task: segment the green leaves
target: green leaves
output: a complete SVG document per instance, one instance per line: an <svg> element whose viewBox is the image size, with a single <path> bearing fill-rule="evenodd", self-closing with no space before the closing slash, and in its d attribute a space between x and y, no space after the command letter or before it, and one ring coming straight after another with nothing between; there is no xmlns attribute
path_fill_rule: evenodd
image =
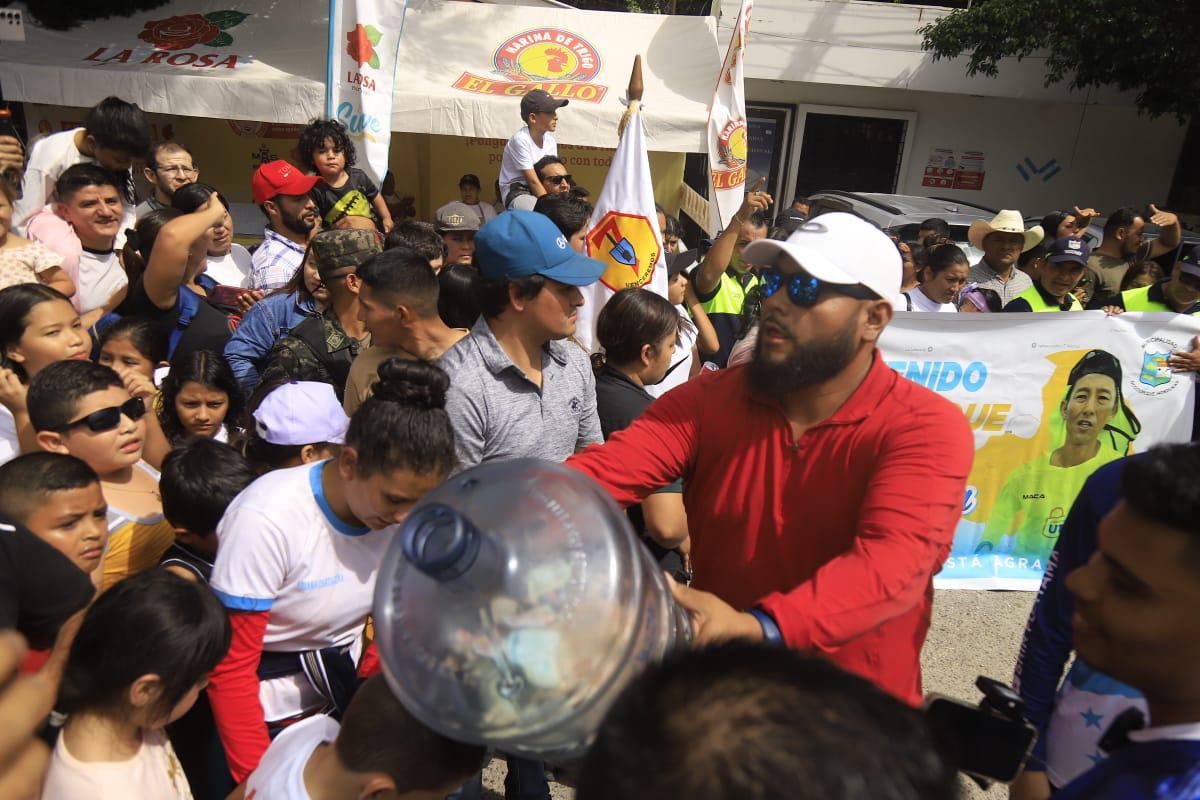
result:
<svg viewBox="0 0 1200 800"><path fill-rule="evenodd" d="M1115 0L984 0L970 9L956 11L921 29L924 49L932 52L935 60L968 55L967 75L997 76L1002 58L1044 57L1046 85L1067 80L1071 89L1080 90L1105 86L1136 92L1138 108L1153 117L1173 113L1182 121L1200 107L1200 42L1200 4L1189 0L1159 0L1153 4Z"/></svg>
<svg viewBox="0 0 1200 800"><path fill-rule="evenodd" d="M205 46L212 47L225 47L230 45L234 42L232 36L227 33L223 32L211 40L203 43Z"/></svg>
<svg viewBox="0 0 1200 800"><path fill-rule="evenodd" d="M380 67L380 61L377 53L372 52L371 59L366 63L371 67L377 69Z"/></svg>
<svg viewBox="0 0 1200 800"><path fill-rule="evenodd" d="M203 16L222 30L226 30L236 26L249 16L250 14L234 10L222 10L208 13ZM206 43L210 46L225 46L233 42L231 37L225 37L229 40L220 44L216 44ZM222 37L217 37L214 42Z"/></svg>
<svg viewBox="0 0 1200 800"><path fill-rule="evenodd" d="M378 45L382 37L381 33L375 26L368 24L363 28L366 32L368 39L373 46Z"/></svg>

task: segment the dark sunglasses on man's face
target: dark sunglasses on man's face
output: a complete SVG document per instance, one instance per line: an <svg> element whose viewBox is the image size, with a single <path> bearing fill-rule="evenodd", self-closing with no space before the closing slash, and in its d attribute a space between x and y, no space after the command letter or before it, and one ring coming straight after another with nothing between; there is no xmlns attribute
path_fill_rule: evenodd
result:
<svg viewBox="0 0 1200 800"><path fill-rule="evenodd" d="M817 303L822 288L826 287L841 294L861 300L875 300L880 299L873 291L859 284L848 285L823 282L803 271L788 274L775 267L768 267L761 271L762 285L761 294L764 299L772 296L786 285L788 298L795 305L801 307L811 307Z"/></svg>
<svg viewBox="0 0 1200 800"><path fill-rule="evenodd" d="M1200 277L1180 269L1178 273L1178 277L1179 281L1190 288L1195 291L1200 291Z"/></svg>
<svg viewBox="0 0 1200 800"><path fill-rule="evenodd" d="M569 183L572 179L571 174L565 174L563 175L555 175L547 176L546 181L556 184L567 182Z"/></svg>
<svg viewBox="0 0 1200 800"><path fill-rule="evenodd" d="M80 426L86 426L92 432L99 433L111 430L119 426L122 414L135 422L145 415L146 409L143 398L137 397L129 400L119 406L112 406L98 410L56 429L59 432L64 432Z"/></svg>

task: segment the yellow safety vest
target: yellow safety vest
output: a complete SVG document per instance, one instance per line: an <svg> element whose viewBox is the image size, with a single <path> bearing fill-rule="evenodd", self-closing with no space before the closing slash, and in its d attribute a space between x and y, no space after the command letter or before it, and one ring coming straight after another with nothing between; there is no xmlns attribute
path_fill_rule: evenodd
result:
<svg viewBox="0 0 1200 800"><path fill-rule="evenodd" d="M1028 302L1033 312L1051 312L1064 310L1060 306L1047 302L1036 284L1017 295L1015 299L1023 299ZM1074 295L1070 295L1070 305L1067 311L1082 311L1083 307Z"/></svg>
<svg viewBox="0 0 1200 800"><path fill-rule="evenodd" d="M1165 303L1155 301L1150 299L1148 295L1153 285L1121 292L1121 297L1126 311L1133 312L1137 311L1142 312L1160 311L1165 312L1175 312L1172 308Z"/></svg>
<svg viewBox="0 0 1200 800"><path fill-rule="evenodd" d="M752 275L744 288L738 279L730 275L730 271L726 270L722 275L715 295L709 300L703 303L702 307L707 314L725 314L740 315L744 305L747 292L759 283L761 279Z"/></svg>

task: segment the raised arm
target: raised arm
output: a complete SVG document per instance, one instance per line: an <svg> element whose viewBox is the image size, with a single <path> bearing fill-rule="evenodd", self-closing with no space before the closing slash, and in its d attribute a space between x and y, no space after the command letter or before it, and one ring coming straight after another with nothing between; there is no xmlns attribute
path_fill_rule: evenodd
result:
<svg viewBox="0 0 1200 800"><path fill-rule="evenodd" d="M770 206L773 200L769 194L760 191L765 182L765 177L761 177L746 196L738 211L710 249L692 277L698 295L704 297L713 294L734 253L741 226L747 222L756 211L763 211Z"/></svg>
<svg viewBox="0 0 1200 800"><path fill-rule="evenodd" d="M210 228L224 219L225 208L214 191L206 203L195 212L172 219L159 231L143 279L144 290L151 301L160 309L169 309L175 305L179 289L185 281L191 246Z"/></svg>
<svg viewBox="0 0 1200 800"><path fill-rule="evenodd" d="M1153 215L1148 221L1160 227L1160 236L1151 243L1150 257L1154 258L1173 251L1178 247L1182 239L1182 231L1179 219L1175 213L1160 210L1152 204L1148 207Z"/></svg>

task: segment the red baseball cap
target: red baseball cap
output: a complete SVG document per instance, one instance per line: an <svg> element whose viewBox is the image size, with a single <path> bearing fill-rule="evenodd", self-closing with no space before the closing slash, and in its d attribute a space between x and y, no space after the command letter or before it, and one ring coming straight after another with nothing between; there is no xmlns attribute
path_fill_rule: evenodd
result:
<svg viewBox="0 0 1200 800"><path fill-rule="evenodd" d="M302 195L308 193L320 179L320 177L304 175L301 170L285 160L278 160L261 165L255 172L252 178L252 195L255 203L260 204L281 194L288 195Z"/></svg>

